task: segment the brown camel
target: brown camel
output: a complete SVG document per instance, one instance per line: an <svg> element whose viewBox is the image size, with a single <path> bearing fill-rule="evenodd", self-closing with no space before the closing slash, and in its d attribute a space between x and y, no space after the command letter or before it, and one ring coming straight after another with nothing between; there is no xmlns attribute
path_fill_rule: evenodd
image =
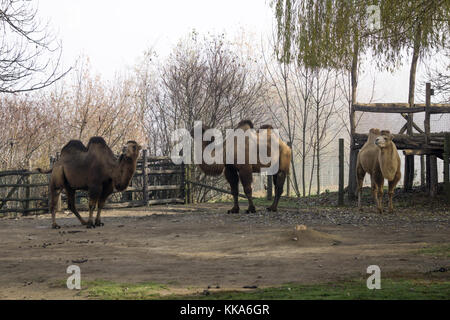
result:
<svg viewBox="0 0 450 320"><path fill-rule="evenodd" d="M230 164L226 162L226 140L222 143L224 160L221 164L216 163L208 164L202 162L199 166L206 175L218 176L224 172L226 179L230 185L234 203L233 208L227 213L239 213L238 194L238 184L240 180L249 204L247 213L256 212L252 197L252 189L253 173L261 172L261 168L268 167L270 165L263 165L258 158L256 164L249 164L249 144L247 138L245 145L245 160L243 164L239 164L237 160L238 155L237 146L237 137L235 140L234 163ZM273 175L273 179L275 187L275 196L273 204L266 210L276 212L279 200L283 191L284 183L289 171L291 158L291 148L279 138L279 148L278 169L277 173ZM238 125L236 129L241 129L245 131L249 129L253 129L253 123L249 120L243 120ZM259 129L266 129L267 135L267 144L270 149L271 132L272 127L269 125L264 125ZM261 145L260 138L260 133L255 130L257 145L258 149ZM213 138L211 142L206 141L202 141L202 151L211 143L214 142ZM202 127L202 135L208 128ZM193 137L194 130L190 133ZM269 149L268 155L271 154Z"/></svg>
<svg viewBox="0 0 450 320"><path fill-rule="evenodd" d="M65 189L68 201L68 208L72 211L82 224L90 228L97 226L103 226L100 215L102 209L108 196L115 191L122 191L126 189L135 171L137 159L141 148L135 141L128 141L126 151L117 159L102 137L92 137L89 141L87 149L80 140L72 140L62 148L60 157L54 165L52 169L45 171L40 168L36 169L43 173L51 173L49 188L49 204L52 217L52 228L61 228L56 224L55 215L55 210L60 192ZM75 190L84 190L88 191L89 199L89 220L86 222L80 215L75 206ZM95 225L93 222L93 212L97 204L98 205Z"/></svg>
<svg viewBox="0 0 450 320"><path fill-rule="evenodd" d="M388 180L389 190L388 188L389 200L389 212L392 213L393 209L392 199L395 187L401 178L401 164L397 149L393 141L393 136L389 131L385 130L381 131L373 128L369 132L368 139L359 152L357 159L357 177L358 207L361 211L361 191L365 174L369 173L371 177L372 193L379 213L383 213L383 205L382 201L383 193L384 179Z"/></svg>

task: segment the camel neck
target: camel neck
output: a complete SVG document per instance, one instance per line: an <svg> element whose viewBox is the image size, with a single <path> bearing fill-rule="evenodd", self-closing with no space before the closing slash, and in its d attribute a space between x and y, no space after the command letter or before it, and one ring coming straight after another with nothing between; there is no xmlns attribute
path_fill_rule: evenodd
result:
<svg viewBox="0 0 450 320"><path fill-rule="evenodd" d="M120 160L119 161L116 174L116 178L114 182L115 187L118 191L122 191L126 189L127 188L132 177L134 173L136 165L136 160L132 158L125 156L121 156Z"/></svg>

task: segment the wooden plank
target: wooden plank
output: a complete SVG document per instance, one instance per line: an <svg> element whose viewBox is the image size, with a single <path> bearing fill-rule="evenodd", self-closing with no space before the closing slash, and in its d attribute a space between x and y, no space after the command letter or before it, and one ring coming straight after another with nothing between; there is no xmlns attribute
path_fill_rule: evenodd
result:
<svg viewBox="0 0 450 320"><path fill-rule="evenodd" d="M430 103L430 107L436 108L436 109L440 108L445 109L450 108L450 104L442 104L434 103ZM426 107L426 102L425 104L421 103L423 104L414 104L414 107ZM431 96L431 91L430 94Z"/></svg>
<svg viewBox="0 0 450 320"><path fill-rule="evenodd" d="M41 187L48 186L48 183L31 183L29 184L0 184L0 188L11 187Z"/></svg>
<svg viewBox="0 0 450 320"><path fill-rule="evenodd" d="M353 106L370 107L389 108L408 108L411 106L407 103L361 103L357 102L353 104Z"/></svg>
<svg viewBox="0 0 450 320"><path fill-rule="evenodd" d="M44 201L48 200L48 198L40 197L21 198L13 198L9 197L11 198L0 198L0 201L5 202L3 203L10 202L19 202L36 201Z"/></svg>
<svg viewBox="0 0 450 320"><path fill-rule="evenodd" d="M444 114L450 113L450 107L437 107L432 104L428 109L429 113L432 114Z"/></svg>
<svg viewBox="0 0 450 320"><path fill-rule="evenodd" d="M150 175L169 174L176 174L180 173L181 175L182 171L179 169L166 169L164 170L149 170L147 173Z"/></svg>
<svg viewBox="0 0 450 320"><path fill-rule="evenodd" d="M5 200L9 199L13 194L16 191L17 187L13 188L8 192L7 197L3 199L1 204L0 205L0 210L3 207L6 202ZM22 182L25 176L23 174L16 182L16 184L20 184L21 180Z"/></svg>
<svg viewBox="0 0 450 320"><path fill-rule="evenodd" d="M149 205L163 204L176 203L184 204L184 199L178 198L169 198L165 199L158 199L150 200L146 203Z"/></svg>
<svg viewBox="0 0 450 320"><path fill-rule="evenodd" d="M391 107L367 106L355 105L355 111L365 112L376 113L417 113L426 111L424 107L412 107L414 108L406 107Z"/></svg>
<svg viewBox="0 0 450 320"><path fill-rule="evenodd" d="M1 208L0 213L16 213L33 212L43 211L48 212L50 208L46 207L41 207L43 208L30 208L25 210L21 208L14 208L2 209Z"/></svg>
<svg viewBox="0 0 450 320"><path fill-rule="evenodd" d="M176 190L181 189L182 186L180 185L163 185L159 186L148 186L148 189L146 189L150 191L167 190Z"/></svg>
<svg viewBox="0 0 450 320"><path fill-rule="evenodd" d="M223 193L229 194L232 195L231 191L230 191L215 187L202 183L189 180L186 180L187 182L191 184L200 186ZM248 197L244 194L238 193L239 197L246 198Z"/></svg>
<svg viewBox="0 0 450 320"><path fill-rule="evenodd" d="M23 169L24 170L8 170L0 172L0 177L15 175L22 175L27 173L27 170Z"/></svg>

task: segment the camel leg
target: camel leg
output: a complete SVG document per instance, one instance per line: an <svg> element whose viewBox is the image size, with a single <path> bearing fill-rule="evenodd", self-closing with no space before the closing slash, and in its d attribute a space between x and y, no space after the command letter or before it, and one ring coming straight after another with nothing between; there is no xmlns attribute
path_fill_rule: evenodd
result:
<svg viewBox="0 0 450 320"><path fill-rule="evenodd" d="M378 213L382 214L383 212L383 191L384 179L382 175L374 175L372 185L372 190L377 208Z"/></svg>
<svg viewBox="0 0 450 320"><path fill-rule="evenodd" d="M374 177L370 177L372 178L371 184L371 188L374 201L376 206L378 211L379 205L378 196L377 185L374 180Z"/></svg>
<svg viewBox="0 0 450 320"><path fill-rule="evenodd" d="M98 201L97 215L96 218L95 222L95 226L104 226L104 223L101 222L101 217L100 215L106 201L106 199L105 197L101 197Z"/></svg>
<svg viewBox="0 0 450 320"><path fill-rule="evenodd" d="M247 195L249 205L247 211L246 209L246 213L255 213L256 211L252 198L252 185L251 187L252 181L252 171L250 167L250 169L244 168L239 171L239 175L241 182L242 185L244 189L244 193Z"/></svg>
<svg viewBox="0 0 450 320"><path fill-rule="evenodd" d="M272 211L276 213L279 200L283 192L283 189L286 178L286 173L282 171L279 171L274 177L275 192L275 196L274 200L272 204L268 209L268 211Z"/></svg>
<svg viewBox="0 0 450 320"><path fill-rule="evenodd" d="M75 201L75 190L71 189L66 186L67 198L68 202L68 206L69 210L71 210L81 223L82 225L86 225L87 223L80 215L76 208Z"/></svg>
<svg viewBox="0 0 450 320"><path fill-rule="evenodd" d="M357 170L357 185L358 203L358 208L361 212L362 210L361 203L362 191L363 183L365 175L365 172L361 166L358 166L356 172Z"/></svg>
<svg viewBox="0 0 450 320"><path fill-rule="evenodd" d="M50 210L52 217L52 228L55 229L59 229L60 227L56 222L56 209L58 204L59 196L61 192L61 188L58 188L51 182L49 186L50 202Z"/></svg>
<svg viewBox="0 0 450 320"><path fill-rule="evenodd" d="M401 174L398 170L393 180L391 181L389 181L389 192L388 190L389 198L389 213L393 213L393 203L392 199L393 199L394 190L397 184L401 178Z"/></svg>
<svg viewBox="0 0 450 320"><path fill-rule="evenodd" d="M227 165L225 169L225 175L226 179L229 183L231 188L231 192L233 196L234 204L233 208L230 210L228 210L228 213L239 213L238 195L239 191L238 188L239 178L237 170L234 167Z"/></svg>

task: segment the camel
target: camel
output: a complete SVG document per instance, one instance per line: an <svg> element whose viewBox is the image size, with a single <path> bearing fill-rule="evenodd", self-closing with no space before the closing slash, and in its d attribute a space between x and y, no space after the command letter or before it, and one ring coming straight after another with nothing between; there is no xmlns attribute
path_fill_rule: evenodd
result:
<svg viewBox="0 0 450 320"><path fill-rule="evenodd" d="M394 189L401 178L401 164L397 149L393 141L393 135L387 130L381 130L374 128L369 130L368 139L359 152L357 159L357 169L356 171L357 177L358 207L361 211L361 191L365 174L369 173L371 178L372 192L379 213L383 214L383 205L382 201L383 193L384 179L388 180L389 190L388 188L389 200L389 213L393 213L393 205L392 200Z"/></svg>
<svg viewBox="0 0 450 320"><path fill-rule="evenodd" d="M206 175L219 176L224 172L225 177L231 188L231 192L233 196L234 206L227 213L239 213L238 194L238 184L240 180L249 204L246 213L254 213L256 210L252 198L252 189L253 173L261 172L261 168L268 167L268 165L263 165L258 158L256 164L249 164L249 145L247 139L245 146L245 159L244 164L239 164L237 160L237 143L235 143L234 164L227 164L225 153L226 147L226 140L222 144L223 150L224 161L221 163L206 164L203 160L199 166ZM273 175L273 180L275 188L275 196L272 205L266 209L276 213L279 200L283 191L284 182L289 172L291 157L291 148L279 138L279 148L278 169L277 173ZM244 131L255 128L250 120L242 120L235 129L241 129ZM268 125L264 125L259 128L267 131L267 145L270 147L271 132L272 126ZM214 138L212 141L202 141L202 151L210 144L214 142ZM259 149L260 146L259 131L254 131ZM202 138L204 132L209 128L202 126ZM193 129L190 136L194 136L194 131Z"/></svg>
<svg viewBox="0 0 450 320"><path fill-rule="evenodd" d="M68 201L68 208L72 211L82 224L90 228L103 225L100 214L107 198L110 195L115 191L122 191L126 189L136 169L136 164L141 147L134 141L128 141L126 151L117 159L102 137L92 137L86 148L80 140L71 140L62 148L60 157L51 169L45 171L40 168L36 169L42 173L51 173L49 188L49 204L52 217L52 228L56 229L60 228L56 222L55 217L55 210L60 192L65 189ZM88 191L89 199L89 219L87 222L81 217L76 208L75 203L75 190L84 190ZM93 218L93 212L97 204L97 215L94 225Z"/></svg>

